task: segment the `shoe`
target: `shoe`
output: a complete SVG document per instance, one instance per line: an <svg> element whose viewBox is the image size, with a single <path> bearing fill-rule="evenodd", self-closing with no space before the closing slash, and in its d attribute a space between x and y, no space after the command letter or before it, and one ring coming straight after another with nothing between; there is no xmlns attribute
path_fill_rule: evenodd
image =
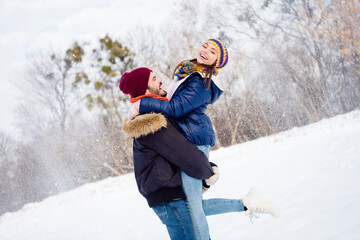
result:
<svg viewBox="0 0 360 240"><path fill-rule="evenodd" d="M270 214L275 218L279 218L281 216L280 215L274 204L269 200L263 197L262 193L256 188L254 187L252 188L251 188L247 195L242 199L243 205L248 209L244 212L250 217L250 221L253 217L258 217L253 213L257 213Z"/></svg>

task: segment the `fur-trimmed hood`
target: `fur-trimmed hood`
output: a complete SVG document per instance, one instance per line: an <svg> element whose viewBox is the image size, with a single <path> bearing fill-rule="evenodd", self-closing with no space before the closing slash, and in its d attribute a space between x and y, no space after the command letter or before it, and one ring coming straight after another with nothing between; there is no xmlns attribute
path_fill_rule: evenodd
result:
<svg viewBox="0 0 360 240"><path fill-rule="evenodd" d="M123 124L122 131L129 135L130 137L139 138L139 137L154 133L164 127L166 128L167 126L167 121L164 115L157 113L149 113L147 114L139 115L133 119L132 120L128 120L128 118L125 119Z"/></svg>

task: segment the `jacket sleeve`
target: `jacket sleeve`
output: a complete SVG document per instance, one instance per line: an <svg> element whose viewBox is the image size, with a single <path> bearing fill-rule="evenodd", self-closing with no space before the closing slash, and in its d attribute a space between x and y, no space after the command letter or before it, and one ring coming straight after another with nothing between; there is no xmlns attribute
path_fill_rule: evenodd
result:
<svg viewBox="0 0 360 240"><path fill-rule="evenodd" d="M173 164L182 170L190 176L195 178L202 179L206 179L213 175L213 171L211 166L206 156L193 144L186 139L173 124L171 121L168 121L167 128L163 128L152 134L145 136L138 140L161 156L165 159Z"/></svg>
<svg viewBox="0 0 360 240"><path fill-rule="evenodd" d="M207 89L203 82L202 78L198 76L194 76L193 78L189 79L189 82L185 88L175 97L168 102L152 98L141 98L140 105L139 109L141 114L151 112L162 113L168 116L176 119L184 116L198 107L208 102L211 97L211 93L209 89Z"/></svg>

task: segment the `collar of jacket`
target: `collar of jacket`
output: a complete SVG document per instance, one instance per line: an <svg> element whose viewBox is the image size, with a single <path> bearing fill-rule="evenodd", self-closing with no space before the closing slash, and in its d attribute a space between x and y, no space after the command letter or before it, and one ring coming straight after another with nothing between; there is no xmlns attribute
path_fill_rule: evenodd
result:
<svg viewBox="0 0 360 240"><path fill-rule="evenodd" d="M167 121L164 115L157 113L147 113L149 114L145 114L139 115L133 119L129 121L126 117L123 123L122 131L129 135L130 137L139 138L139 137L154 133L164 127L166 128L167 126Z"/></svg>

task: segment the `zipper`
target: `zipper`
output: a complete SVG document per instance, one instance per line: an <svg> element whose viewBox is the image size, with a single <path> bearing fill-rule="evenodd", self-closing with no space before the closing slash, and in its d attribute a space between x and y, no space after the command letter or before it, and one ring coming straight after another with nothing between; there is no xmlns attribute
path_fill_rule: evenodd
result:
<svg viewBox="0 0 360 240"><path fill-rule="evenodd" d="M186 120L185 118L184 121L191 135L193 135L192 131L187 121Z"/></svg>

